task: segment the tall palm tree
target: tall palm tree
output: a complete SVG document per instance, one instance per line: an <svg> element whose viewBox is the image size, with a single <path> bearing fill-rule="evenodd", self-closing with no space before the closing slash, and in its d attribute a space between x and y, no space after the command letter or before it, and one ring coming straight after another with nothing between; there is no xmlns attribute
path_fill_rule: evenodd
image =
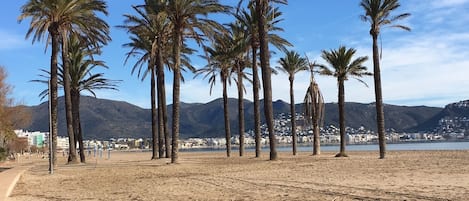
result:
<svg viewBox="0 0 469 201"><path fill-rule="evenodd" d="M243 72L249 66L249 58L248 54L250 46L247 40L248 34L246 34L246 30L243 24L238 21L234 21L236 22L228 24L229 28L226 39L224 42L229 44L227 55L231 55L229 59L232 61L234 70L232 71L236 71L236 78L234 79L236 83L238 92L238 120L239 142L239 155L242 156L244 155L245 129L244 97L245 89L243 81L244 80L252 81L247 77L247 73Z"/></svg>
<svg viewBox="0 0 469 201"><path fill-rule="evenodd" d="M224 29L216 21L200 17L213 13L228 12L228 7L220 5L217 0L165 0L167 3L166 11L169 19L173 26L172 36L173 48L173 102L172 125L172 144L171 163L177 163L178 159L179 143L178 145L179 135L180 100L181 64L181 51L187 38L194 38L198 43L202 43L202 35L208 36L213 34L214 30Z"/></svg>
<svg viewBox="0 0 469 201"><path fill-rule="evenodd" d="M310 84L306 92L304 100L305 118L306 124L312 125L313 131L313 155L320 155L320 127L323 123L324 119L324 112L325 108L324 99L319 87L314 77L314 73L316 73L314 69L317 65L308 61L311 78L310 79Z"/></svg>
<svg viewBox="0 0 469 201"><path fill-rule="evenodd" d="M158 153L160 158L164 156L169 159L171 152L171 147L167 125L167 120L166 97L164 79L165 75L164 70L165 66L172 69L173 64L170 59L171 55L172 41L169 40L172 31L171 24L167 18L164 8L163 2L149 0L145 5L133 6L140 16L124 15L126 24L117 27L127 30L130 35L131 42L124 44L123 47L132 48L127 54L125 62L131 57L136 57L138 58L131 71L132 74L136 73L143 81L149 73L151 82L152 122L152 132L155 136L155 104L155 94L158 100L158 136L152 139L158 138L158 142L153 141L154 147L159 147ZM190 61L186 54L191 54L195 51L183 44L183 51L181 57L181 63L190 70L193 71L194 67L190 65ZM157 95L154 93L155 81L155 72L156 74L156 81ZM155 159L157 154L154 148L153 158Z"/></svg>
<svg viewBox="0 0 469 201"><path fill-rule="evenodd" d="M50 95L51 125L50 137L52 137L52 153L56 153L57 143L57 135L58 131L57 122L58 93L57 95L58 87L58 58L60 39L57 24L53 17L59 13L59 11L55 9L55 0L39 1L31 0L21 7L21 14L18 19L19 22L27 18L32 17L30 26L26 35L26 39L33 35L32 40L34 42L43 40L47 35L46 44L46 48L51 44L50 83L51 97ZM57 158L55 154L51 154L53 167L56 167Z"/></svg>
<svg viewBox="0 0 469 201"><path fill-rule="evenodd" d="M367 72L367 68L362 64L368 60L367 56L357 58L352 60L356 52L356 50L352 48L348 49L344 46L340 46L337 50L333 50L327 51L323 50L321 56L329 65L329 67L324 65L318 65L321 69L320 74L328 76L332 76L336 78L338 86L339 118L340 139L341 143L340 147L340 151L335 157L347 157L347 154L345 152L345 95L344 82L351 77L356 79L367 86L365 82L359 78L361 78L364 76L369 76L373 75L369 72Z"/></svg>
<svg viewBox="0 0 469 201"><path fill-rule="evenodd" d="M204 67L196 71L196 76L201 74L205 74L204 78L209 78L210 90L211 95L213 87L215 85L218 75L222 84L223 94L224 116L225 129L226 147L226 151L227 157L231 157L231 136L229 114L228 102L227 87L231 82L230 76L234 70L233 63L231 58L232 56L230 51L232 43L232 38L229 37L228 34L220 34L215 36L215 40L211 47L205 47L205 51L209 54L206 59L210 62Z"/></svg>
<svg viewBox="0 0 469 201"><path fill-rule="evenodd" d="M94 60L92 56L100 53L97 49L90 49L75 37L72 37L68 42L69 49L68 47L70 62L70 67L69 76L71 80L71 96L72 102L73 126L75 137L75 144L78 143L80 152L80 162L84 163L86 162L83 142L83 136L81 127L80 114L79 107L80 109L80 100L81 92L86 91L95 97L96 97L95 90L106 89L117 90L117 86L118 80L111 80L104 78L104 73L91 73L97 67L101 67L108 68L103 61ZM49 71L45 70L41 70L44 74L39 76L45 80L32 80L33 82L37 82L47 84L50 77ZM59 86L63 87L64 83L64 75L63 66L59 66L58 81ZM44 98L48 95L49 91L48 88L40 93L39 97Z"/></svg>
<svg viewBox="0 0 469 201"><path fill-rule="evenodd" d="M269 41L268 34L268 23L267 14L270 9L269 2L268 0L256 0L255 2L256 14L258 19L257 23L258 25L258 33L260 52L260 59L262 75L263 84L264 100L264 112L269 134L270 152L270 160L277 160L276 139L274 131L273 116L272 95L271 72L269 60L270 58L270 54L268 45ZM286 4L288 0L276 0L275 2L282 3Z"/></svg>
<svg viewBox="0 0 469 201"><path fill-rule="evenodd" d="M90 45L97 47L101 44L105 44L110 40L109 35L109 26L95 14L98 12L107 15L106 2L99 0L78 0L74 1L60 0L31 0L21 7L21 14L18 19L20 22L27 18L32 18L26 37L33 35L33 42L43 40L47 35L46 48L50 41L52 47L51 62L51 113L52 128L51 135L53 139L53 151L56 151L57 122L57 84L58 54L60 46L62 50L62 60L64 67L64 73L68 74L67 40L70 35L75 35L82 36L82 39L88 41ZM72 121L70 89L70 80L65 75L65 89L67 129L70 141L70 147L69 162L73 163L77 162L75 145L73 144L74 140ZM54 167L56 164L56 157L53 160Z"/></svg>
<svg viewBox="0 0 469 201"><path fill-rule="evenodd" d="M150 73L150 86L151 118L152 147L153 147L152 154L152 160L157 159L159 153L157 148L162 148L161 144L159 140L162 132L157 132L157 125L156 118L157 114L156 109L156 104L155 100L156 96L155 89L156 86L155 81L155 69L154 60L152 52L154 50L155 46L153 41L151 41L152 37L147 37L141 29L133 30L131 29L136 27L129 26L129 32L134 35L129 38L133 41L122 46L132 48L127 54L126 63L131 56L140 56L139 58L132 68L131 73L132 75L136 70L138 71L137 76L143 81ZM146 62L147 66L143 67Z"/></svg>
<svg viewBox="0 0 469 201"><path fill-rule="evenodd" d="M260 157L261 149L260 141L261 135L261 131L260 127L261 123L260 112L260 100L259 95L260 83L258 69L258 52L260 44L259 40L258 21L258 14L256 14L255 1L251 0L248 5L248 11L244 9L240 9L243 0L240 0L238 6L238 10L235 14L236 19L245 27L246 41L251 47L251 56L253 91L254 113L254 128L256 149L255 153L256 157ZM283 29L274 25L281 21L280 17L282 13L276 8L269 8L266 17L268 25L268 30L267 37L269 38L268 42L280 50L286 51L285 46L293 46L289 42L278 35L271 32L283 31ZM286 1L273 1L279 3L286 3Z"/></svg>
<svg viewBox="0 0 469 201"><path fill-rule="evenodd" d="M260 109L259 102L260 104L259 95L259 90L260 86L258 72L257 61L257 52L259 44L257 34L258 36L256 15L254 15L254 8L252 5L250 8L251 12L247 12L244 8L241 12L236 12L234 15L239 23L244 27L246 35L247 42L251 47L251 59L253 83L253 93L254 115L254 122L255 144L255 156L260 157L261 146L260 144L261 132L260 125L261 127Z"/></svg>
<svg viewBox="0 0 469 201"><path fill-rule="evenodd" d="M404 19L410 16L410 13L405 13L394 16L391 16L391 12L400 7L399 0L361 0L360 6L365 10L365 14L361 16L362 20L370 23L371 27L369 32L372 37L373 43L373 56L374 78L375 93L376 105L377 121L380 155L380 159L384 159L386 151L385 126L384 121L384 114L381 83L380 58L381 56L378 47L378 39L381 29L385 27L393 27L409 31L412 30L408 27L402 25L394 24L396 21Z"/></svg>
<svg viewBox="0 0 469 201"><path fill-rule="evenodd" d="M109 39L110 41L109 32L109 27L106 22L101 19L97 16L97 13L107 14L107 7L105 2L100 0L78 0L76 1L58 1L61 7L65 13L61 15L59 26L59 30L61 39L62 51L62 62L64 74L65 75L69 75L69 68L70 62L68 56L68 38L72 36L80 36L82 40L86 40L91 47L100 48L100 44L106 44ZM75 136L73 128L73 118L71 94L71 85L70 77L64 76L64 92L66 113L67 129L69 136L70 145L69 150L69 163L77 163L76 152L76 146L74 136Z"/></svg>
<svg viewBox="0 0 469 201"><path fill-rule="evenodd" d="M277 69L282 72L286 73L289 77L290 87L290 96L291 128L291 133L293 142L292 151L295 156L297 152L297 145L296 122L295 105L294 96L294 92L293 88L295 75L297 73L308 69L308 63L306 59L301 57L297 52L293 51L288 51L285 56L277 62L281 65Z"/></svg>
<svg viewBox="0 0 469 201"><path fill-rule="evenodd" d="M168 47L164 41L168 38L168 33L170 29L170 25L165 12L164 11L164 5L162 1L145 0L145 5L133 6L133 8L140 16L126 15L125 25L120 27L125 29L134 35L133 42L124 46L133 47L127 58L132 55L135 56L138 50L144 51L143 55L133 68L132 72L137 68L142 61L147 60L148 62L148 68L144 72L141 79L144 79L148 73L150 73L151 85L152 126L153 146L153 154L152 159L160 158L164 155L163 134L167 135L166 122L163 117L164 113L163 108L165 108L165 101L163 101L163 97L165 97L164 78L164 62L163 53L164 49ZM142 66L140 64L139 75L140 76ZM158 110L156 104L156 99L158 99ZM157 125L157 115L159 123ZM169 150L169 149L166 145L166 149ZM157 94L155 87L157 88Z"/></svg>
<svg viewBox="0 0 469 201"><path fill-rule="evenodd" d="M104 89L117 90L117 84L119 81L115 80L105 79L103 73L92 73L91 71L97 67L102 67L107 68L104 61L94 60L93 55L101 53L96 49L87 49L77 38L72 37L72 40L69 41L69 47L70 69L69 73L71 81L71 95L72 103L73 125L74 133L76 137L75 141L77 141L79 145L80 155L80 162L85 163L85 154L83 142L83 136L80 117L80 97L82 91L86 91L96 97L95 90ZM62 79L65 76L61 75Z"/></svg>

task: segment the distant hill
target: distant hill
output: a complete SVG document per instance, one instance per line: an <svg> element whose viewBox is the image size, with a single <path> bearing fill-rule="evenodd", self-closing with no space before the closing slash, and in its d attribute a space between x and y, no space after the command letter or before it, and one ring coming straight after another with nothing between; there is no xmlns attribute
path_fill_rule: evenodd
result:
<svg viewBox="0 0 469 201"><path fill-rule="evenodd" d="M399 132L408 131L413 131L417 127L428 120L430 118L438 114L443 110L441 108L422 106L398 106L385 104L384 108L385 118L385 128L392 128ZM375 104L350 103L346 103L345 109L346 117L346 125L350 127L356 128L363 126L368 129L376 131L377 126L376 121L376 113ZM325 125L331 124L338 125L339 123L338 104L327 103L326 108ZM431 127L434 125L427 125Z"/></svg>
<svg viewBox="0 0 469 201"><path fill-rule="evenodd" d="M81 119L85 138L107 139L111 137L151 137L151 115L149 109L144 109L126 102L109 100L83 96L81 100ZM223 103L221 98L207 103L181 103L181 123L180 132L182 138L195 137L224 137ZM386 128L392 128L398 131L430 130L436 127L438 123L438 119L446 109L433 107L420 106L414 107L390 105L385 105L385 114ZM374 104L346 103L346 125L355 128L362 126L371 130L376 129L376 114ZM29 107L32 114L32 124L26 129L34 131L48 131L48 106L46 102L36 106ZM338 125L338 108L336 103L327 103L326 108L325 125ZM238 133L237 114L237 99L229 99L229 109L231 124L231 130L234 136ZM65 118L63 98L59 97L59 135L66 136ZM253 103L245 99L246 130L253 129ZM280 100L273 102L274 114L289 113L289 104ZM296 104L296 112L303 112L303 104ZM170 104L167 111L171 114L172 108ZM264 102L261 101L261 111Z"/></svg>
<svg viewBox="0 0 469 201"><path fill-rule="evenodd" d="M437 114L428 119L411 130L417 131L422 130L434 130L441 131L445 129L441 127L451 127L450 129L455 131L459 129L464 130L468 130L465 132L469 132L469 100L464 100L466 101L461 101L456 103L452 103L447 105ZM448 120L444 122L439 122L443 120Z"/></svg>
<svg viewBox="0 0 469 201"><path fill-rule="evenodd" d="M100 139L107 139L111 136L120 137L128 137L132 136L139 137L150 136L151 132L151 114L149 111L128 103L124 102L101 99L86 96L82 96L80 103L80 112L83 131L85 139L95 138ZM49 131L48 102L45 102L39 105L31 107L32 119L32 123L28 130L37 131ZM64 101L63 97L59 97L59 103L58 114L59 118L58 127L60 136L67 136L64 105Z"/></svg>

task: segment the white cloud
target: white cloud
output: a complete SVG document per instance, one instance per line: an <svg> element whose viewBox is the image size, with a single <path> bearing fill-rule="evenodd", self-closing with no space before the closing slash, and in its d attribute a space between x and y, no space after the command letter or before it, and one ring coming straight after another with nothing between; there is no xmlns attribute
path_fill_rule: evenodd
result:
<svg viewBox="0 0 469 201"><path fill-rule="evenodd" d="M410 34L398 39L388 40L384 46L381 70L384 102L396 104L419 104L434 106L442 106L451 102L469 98L463 94L469 94L469 88L463 87L469 85L469 81L466 75L469 74L469 58L466 57L469 53L468 43L469 39L469 32L465 33L447 33L441 34L439 30L434 33L426 33ZM371 52L370 48L361 48L363 52Z"/></svg>
<svg viewBox="0 0 469 201"><path fill-rule="evenodd" d="M462 5L465 4L469 3L469 0L433 0L432 2L431 0L431 5L436 8L454 7L457 7Z"/></svg>
<svg viewBox="0 0 469 201"><path fill-rule="evenodd" d="M0 30L0 50L7 50L25 46L27 42L25 40L23 35L19 35L7 32L7 31Z"/></svg>

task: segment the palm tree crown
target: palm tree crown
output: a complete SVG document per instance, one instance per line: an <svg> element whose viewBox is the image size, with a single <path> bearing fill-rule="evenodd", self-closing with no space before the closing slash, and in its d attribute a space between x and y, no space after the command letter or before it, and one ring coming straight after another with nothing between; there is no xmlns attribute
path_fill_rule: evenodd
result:
<svg viewBox="0 0 469 201"><path fill-rule="evenodd" d="M362 83L366 85L364 81L359 78L366 76L372 75L371 73L367 72L367 68L362 64L368 60L368 56L360 57L352 61L353 57L357 51L352 48L348 49L344 46L340 46L338 50L333 50L327 51L323 49L321 57L331 66L329 67L322 65L318 65L320 68L320 74L325 75L336 77L338 81L345 81L352 77L356 79Z"/></svg>
<svg viewBox="0 0 469 201"><path fill-rule="evenodd" d="M297 52L293 51L289 51L285 53L285 57L281 58L280 59L278 63L281 65L276 68L276 69L287 74L291 77L294 77L295 74L301 71L308 70L308 63L306 59L301 57Z"/></svg>
<svg viewBox="0 0 469 201"><path fill-rule="evenodd" d="M361 0L360 6L365 10L365 14L361 16L362 20L371 23L370 35L376 34L377 36L380 32L381 27L388 26L398 28L409 31L412 30L408 27L403 25L394 24L396 21L404 19L410 16L410 13L405 13L394 16L390 16L392 11L400 7L399 0Z"/></svg>
<svg viewBox="0 0 469 201"><path fill-rule="evenodd" d="M107 23L98 17L96 13L101 13L108 16L107 7L105 1L99 0L76 0L72 1L66 0L31 0L22 7L22 13L17 20L21 21L31 16L31 21L30 26L27 32L26 37L33 35L33 42L42 40L47 35L48 43L51 39L52 36L48 35L48 31L57 31L57 33L68 36L67 32L69 31L75 35L81 36L81 40L87 40L89 45L91 45L97 48L102 44L107 44L111 39L109 35L109 27Z"/></svg>

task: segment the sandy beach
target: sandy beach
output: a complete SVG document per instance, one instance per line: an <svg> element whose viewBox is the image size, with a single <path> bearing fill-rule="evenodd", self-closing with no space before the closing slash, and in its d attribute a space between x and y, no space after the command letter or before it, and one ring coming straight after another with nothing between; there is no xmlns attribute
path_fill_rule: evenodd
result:
<svg viewBox="0 0 469 201"><path fill-rule="evenodd" d="M279 161L268 161L268 153L264 152L262 158L254 158L253 153L247 153L247 156L226 158L223 152L180 152L180 164L169 164L170 159L150 160L151 152L113 152L110 160L104 159L88 158L88 164L65 165L65 158L59 157L59 165L52 176L48 174L47 160L38 160L32 168L23 174L8 201L39 200L465 200L469 199L469 151L399 151L389 152L386 159L380 160L377 152L349 152L350 158L333 158L335 153L329 152L314 157L309 153L301 152L296 157L287 152L281 152Z"/></svg>

